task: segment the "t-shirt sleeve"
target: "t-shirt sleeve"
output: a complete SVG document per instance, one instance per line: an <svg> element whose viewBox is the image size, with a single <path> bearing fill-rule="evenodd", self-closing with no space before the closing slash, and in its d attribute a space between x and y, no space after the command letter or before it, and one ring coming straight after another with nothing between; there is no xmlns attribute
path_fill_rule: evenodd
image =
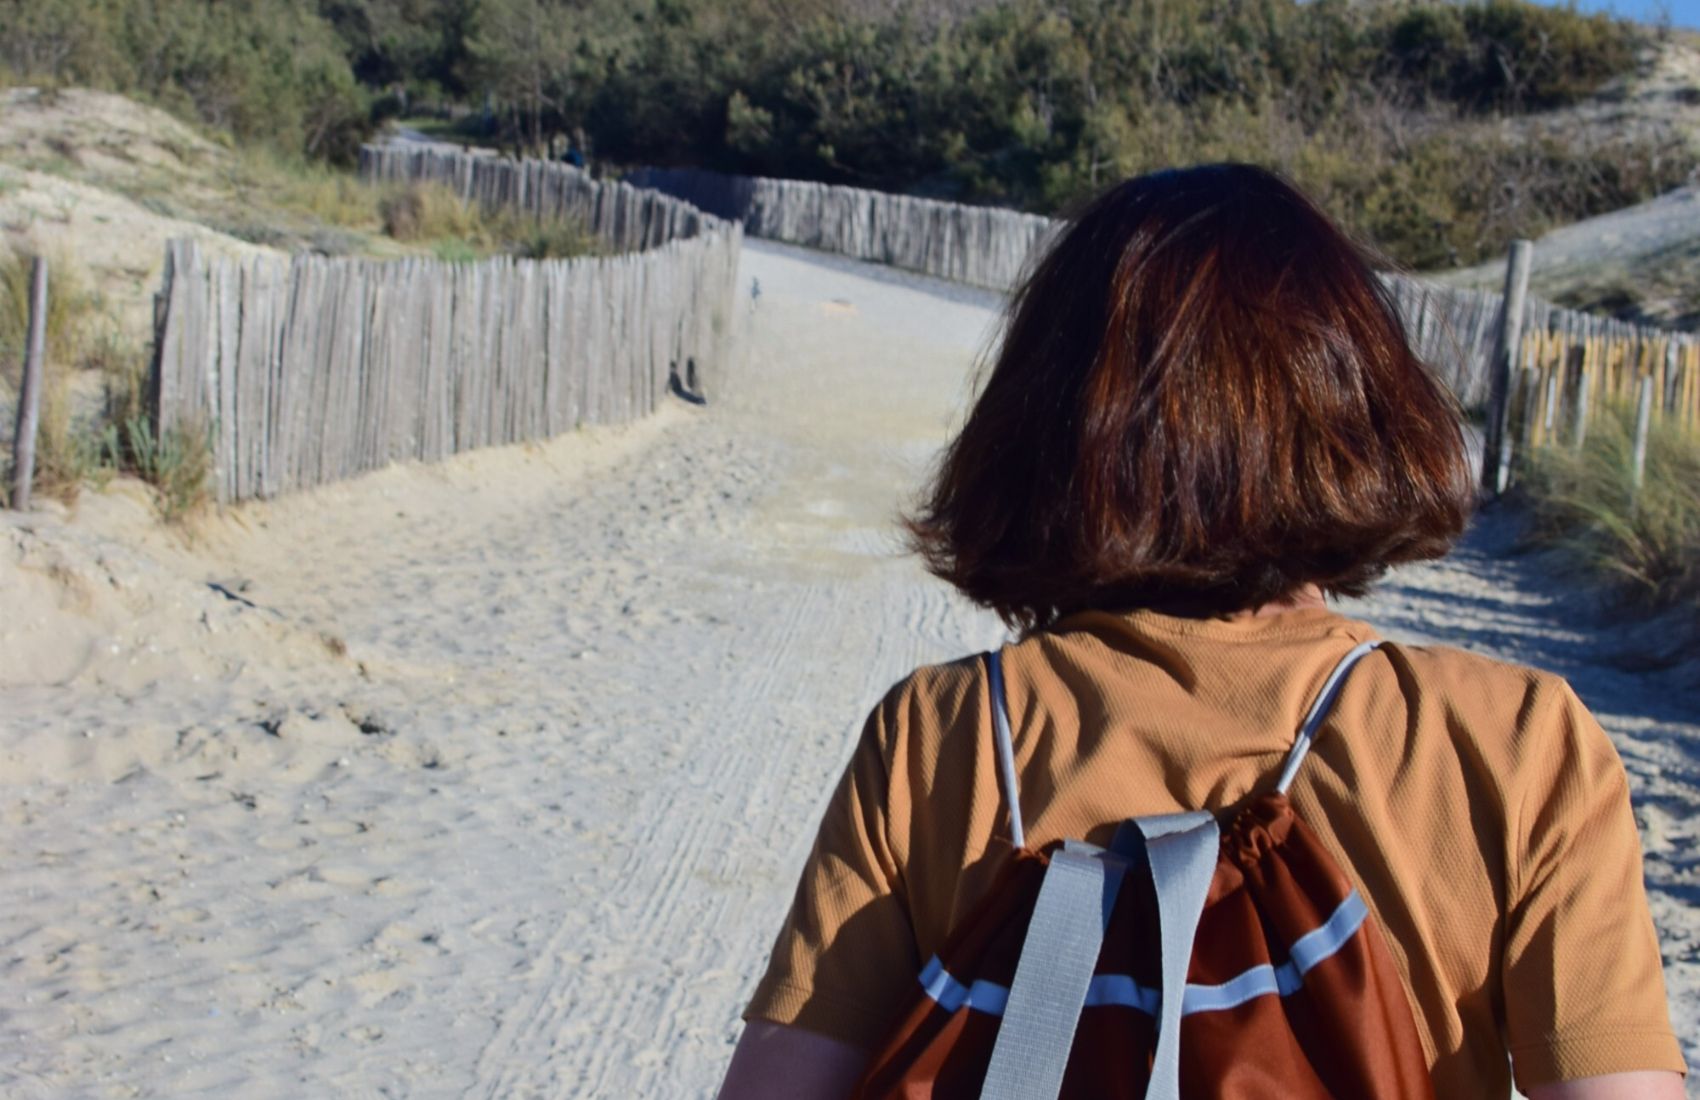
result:
<svg viewBox="0 0 1700 1100"><path fill-rule="evenodd" d="M1526 1090L1543 1083L1632 1070L1685 1069L1670 1023L1659 948L1644 891L1641 846L1631 809L1626 773L1608 737L1570 689L1560 681L1543 680L1530 695L1524 709L1525 783L1514 797L1508 886L1510 891L1503 971L1508 1043L1518 1086Z"/></svg>
<svg viewBox="0 0 1700 1100"><path fill-rule="evenodd" d="M890 838L891 761L901 734L898 724L900 686L870 715L853 754L829 802L765 972L743 1016L799 1027L865 1048L873 1048L895 1024L915 986L919 965L900 859Z"/></svg>

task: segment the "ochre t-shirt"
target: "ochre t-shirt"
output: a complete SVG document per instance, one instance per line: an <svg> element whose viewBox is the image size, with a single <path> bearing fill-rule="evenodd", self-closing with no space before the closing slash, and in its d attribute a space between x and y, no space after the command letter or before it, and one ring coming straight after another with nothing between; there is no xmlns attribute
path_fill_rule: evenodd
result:
<svg viewBox="0 0 1700 1100"><path fill-rule="evenodd" d="M1292 804L1367 898L1409 994L1439 1097L1506 1097L1513 1065L1519 1087L1619 1071L1685 1068L1672 1032L1624 769L1607 737L1562 678L1448 648L1386 644L1352 672L1291 791ZM1003 650L1026 840L1034 848L1067 836L1105 845L1124 818L1201 808L1225 811L1272 785L1303 716L1331 668L1372 629L1319 608L1244 620L1179 619L1147 612L1080 614ZM827 810L766 973L745 1013L872 1048L896 1023L916 992L919 969L983 895L1011 843L996 776L990 701L983 661L971 658L914 672L876 707Z"/></svg>

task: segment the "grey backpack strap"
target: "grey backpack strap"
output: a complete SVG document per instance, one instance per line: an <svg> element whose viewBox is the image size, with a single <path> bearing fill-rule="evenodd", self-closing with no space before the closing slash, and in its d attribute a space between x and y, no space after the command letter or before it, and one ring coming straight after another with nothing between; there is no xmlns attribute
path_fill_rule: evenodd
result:
<svg viewBox="0 0 1700 1100"><path fill-rule="evenodd" d="M1158 908L1161 961L1161 999L1157 1027L1157 1043L1145 1100L1179 1100L1180 1029L1189 967L1196 931L1217 863L1220 844L1218 822L1207 810L1135 819L1144 837Z"/></svg>
<svg viewBox="0 0 1700 1100"><path fill-rule="evenodd" d="M1036 901L980 1095L983 1100L1054 1100L1059 1094L1078 1022L1101 948L1104 926L1114 901L1108 895L1120 876L1109 876L1103 859L1090 852L1066 847L1053 853Z"/></svg>
<svg viewBox="0 0 1700 1100"><path fill-rule="evenodd" d="M1381 645L1382 641L1378 639L1359 644L1347 653L1329 674L1299 730L1276 784L1276 792L1285 795L1293 782L1317 732L1326 719L1350 671L1364 657Z"/></svg>
<svg viewBox="0 0 1700 1100"><path fill-rule="evenodd" d="M1018 849L1026 846L1020 806L1011 730L1001 665L1001 653L996 649L985 654L993 713L994 739L998 765L999 786L1009 815L1012 844Z"/></svg>

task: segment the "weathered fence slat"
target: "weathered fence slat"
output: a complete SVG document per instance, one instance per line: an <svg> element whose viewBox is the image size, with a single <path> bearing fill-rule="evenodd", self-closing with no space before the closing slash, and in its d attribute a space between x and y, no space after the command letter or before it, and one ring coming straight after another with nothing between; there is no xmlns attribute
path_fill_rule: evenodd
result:
<svg viewBox="0 0 1700 1100"><path fill-rule="evenodd" d="M45 370L45 345L48 308L48 265L45 259L39 256L32 258L25 354L18 401L14 447L14 480L11 499L12 508L25 511L30 507L35 464L35 454Z"/></svg>
<svg viewBox="0 0 1700 1100"><path fill-rule="evenodd" d="M550 261L491 260L460 265L415 258L388 262L306 256L241 261L205 258L191 241L169 243L155 370L155 420L162 429L204 422L213 432L218 498L227 501L266 496L347 477L400 460L436 460L461 450L548 437L588 421L620 422L655 410L673 364L690 361L718 376L730 333L740 229L664 195L619 183L603 183L565 165L514 162L434 152L367 150L361 161L370 179L437 178L471 201L580 217L615 247L648 251Z"/></svg>

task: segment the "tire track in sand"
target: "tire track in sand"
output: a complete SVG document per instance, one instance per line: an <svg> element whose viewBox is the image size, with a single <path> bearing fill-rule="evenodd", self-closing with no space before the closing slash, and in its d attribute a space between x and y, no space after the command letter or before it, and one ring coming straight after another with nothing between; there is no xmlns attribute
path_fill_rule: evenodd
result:
<svg viewBox="0 0 1700 1100"><path fill-rule="evenodd" d="M993 314L949 291L958 343L877 328L879 304L915 308L914 289L754 249L745 260L765 289L740 394L666 442L668 466L685 466L712 493L729 440L767 454L756 499L720 526L679 541L682 560L658 565L659 604L690 607L678 623L650 623L648 638L603 648L604 683L586 723L620 729L619 746L635 760L667 760L663 769L617 779L624 797L600 863L576 897L564 897L549 934L528 947L526 964L478 1061L469 1097L696 1095L711 1091L725 1057L728 1026L768 946L822 803L864 715L890 682L915 665L981 647L1001 636L1001 628L899 556L892 522L915 468L916 434L940 443L964 374ZM648 539L619 508L639 485L597 491L599 508L577 512L578 522L618 525L640 546ZM888 439L867 425L908 419L911 431ZM692 653L684 667L658 668L655 653ZM821 331L824 303L832 303L836 331ZM857 303L849 325L836 298Z"/></svg>

